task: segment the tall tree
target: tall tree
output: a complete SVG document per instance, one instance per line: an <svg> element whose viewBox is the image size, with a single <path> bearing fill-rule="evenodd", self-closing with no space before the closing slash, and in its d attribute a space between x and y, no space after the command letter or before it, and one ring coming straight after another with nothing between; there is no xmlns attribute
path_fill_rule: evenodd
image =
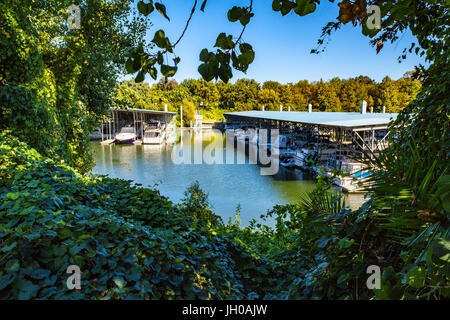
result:
<svg viewBox="0 0 450 320"><path fill-rule="evenodd" d="M84 171L88 171L93 164L88 147L88 135L98 122L99 116L105 114L111 102L112 95L117 79L124 71L123 66L128 50L143 40L148 23L140 17L130 18L133 12L129 0L97 0L79 1L80 15L79 28L68 29L68 7L74 3L70 1L49 2L42 0L26 0L21 2L6 0L1 3L0 24L1 25L0 72L1 85L0 89L1 105L0 129L11 129L13 133L44 154L59 158Z"/></svg>

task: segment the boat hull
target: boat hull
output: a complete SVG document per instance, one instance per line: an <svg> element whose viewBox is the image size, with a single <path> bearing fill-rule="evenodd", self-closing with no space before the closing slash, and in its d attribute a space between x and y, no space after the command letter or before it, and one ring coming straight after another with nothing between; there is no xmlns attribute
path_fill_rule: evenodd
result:
<svg viewBox="0 0 450 320"><path fill-rule="evenodd" d="M129 144L133 143L136 139L136 134L132 133L120 133L115 136L115 142L119 144Z"/></svg>
<svg viewBox="0 0 450 320"><path fill-rule="evenodd" d="M135 139L136 138L132 138L128 139L116 139L116 143L119 144L130 144L134 143Z"/></svg>
<svg viewBox="0 0 450 320"><path fill-rule="evenodd" d="M162 139L156 139L148 138L144 138L143 140L143 144L154 145L158 145L163 144L164 140Z"/></svg>

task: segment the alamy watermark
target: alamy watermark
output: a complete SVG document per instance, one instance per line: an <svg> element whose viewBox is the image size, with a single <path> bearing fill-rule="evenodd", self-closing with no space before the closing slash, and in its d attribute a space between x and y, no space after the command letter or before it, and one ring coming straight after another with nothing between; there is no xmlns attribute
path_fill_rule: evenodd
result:
<svg viewBox="0 0 450 320"><path fill-rule="evenodd" d="M67 26L69 30L80 29L81 27L81 11L79 6L72 4L67 9L69 16L67 20Z"/></svg>
<svg viewBox="0 0 450 320"><path fill-rule="evenodd" d="M371 274L368 278L366 282L367 288L371 290L376 289L380 289L381 287L381 270L379 266L377 265L371 265L367 267L366 272L367 274Z"/></svg>
<svg viewBox="0 0 450 320"><path fill-rule="evenodd" d="M203 135L202 131L195 132L186 130L182 131L181 142L175 145L172 150L171 157L172 161L176 164L246 164L246 146L248 143L248 164L261 164L260 175L273 175L279 172L279 139L280 137L278 129L272 129L269 134L268 129L250 129L246 130L238 129L227 129L225 132L226 137L225 142L221 131L216 129L212 129L212 133L215 141L211 141L206 147L203 147ZM237 145L236 160L235 162L235 141Z"/></svg>
<svg viewBox="0 0 450 320"><path fill-rule="evenodd" d="M76 289L77 290L81 290L81 271L79 266L75 265L69 265L67 269L66 273L71 274L68 278L66 282L67 288L70 290Z"/></svg>
<svg viewBox="0 0 450 320"><path fill-rule="evenodd" d="M368 29L374 30L375 29L381 29L381 10L379 6L375 5L372 5L368 7L367 11L367 15L368 15L366 24Z"/></svg>

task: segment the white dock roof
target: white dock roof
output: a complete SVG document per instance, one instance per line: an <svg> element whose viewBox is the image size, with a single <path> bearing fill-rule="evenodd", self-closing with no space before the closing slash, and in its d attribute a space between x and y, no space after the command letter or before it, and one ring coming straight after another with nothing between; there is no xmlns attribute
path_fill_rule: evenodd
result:
<svg viewBox="0 0 450 320"><path fill-rule="evenodd" d="M126 108L119 108L111 107L110 109L111 111L128 112L134 112L149 113L161 115L174 115L177 113L175 112L169 112L156 110L144 109Z"/></svg>
<svg viewBox="0 0 450 320"><path fill-rule="evenodd" d="M271 120L289 122L311 125L316 125L326 127L354 128L387 126L390 121L397 118L398 113L379 113L335 112L299 112L287 111L283 112L275 111L246 111L242 112L224 113L225 117L229 116L232 118L248 118L264 120Z"/></svg>

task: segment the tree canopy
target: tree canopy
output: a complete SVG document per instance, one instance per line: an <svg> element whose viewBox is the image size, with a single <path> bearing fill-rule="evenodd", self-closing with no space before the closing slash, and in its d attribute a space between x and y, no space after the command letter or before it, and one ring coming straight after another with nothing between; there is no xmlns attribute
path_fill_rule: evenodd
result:
<svg viewBox="0 0 450 320"><path fill-rule="evenodd" d="M16 1L8 0L1 3L0 26L0 85L0 129L12 129L15 135L27 142L45 155L59 158L84 171L89 170L93 165L88 146L88 135L111 105L116 82L124 72L123 66L130 49L143 41L149 22L133 13L129 0L89 0L78 2L82 17L79 29L68 29L67 22L69 16L68 9L73 1Z"/></svg>
<svg viewBox="0 0 450 320"><path fill-rule="evenodd" d="M202 106L202 111L210 120L221 120L223 112L255 110L261 110L263 105L267 111L278 111L281 104L285 110L298 111L306 111L308 104L312 104L315 111L354 112L358 112L362 101L367 101L369 107L373 107L373 112L381 112L384 105L386 112L399 112L415 99L421 87L421 83L407 75L395 81L386 76L379 84L368 77L360 76L355 78L345 79L334 78L329 81L310 82L303 80L296 83L281 84L274 81L267 81L261 84L254 80L246 79L238 79L235 84L219 81L215 83L202 80L188 79L179 84L174 80L163 80L152 86L147 83L137 83L133 81L123 81L117 88L117 103L123 104L137 108L163 110L166 103L171 111L178 111L184 100L190 100L198 107Z"/></svg>

